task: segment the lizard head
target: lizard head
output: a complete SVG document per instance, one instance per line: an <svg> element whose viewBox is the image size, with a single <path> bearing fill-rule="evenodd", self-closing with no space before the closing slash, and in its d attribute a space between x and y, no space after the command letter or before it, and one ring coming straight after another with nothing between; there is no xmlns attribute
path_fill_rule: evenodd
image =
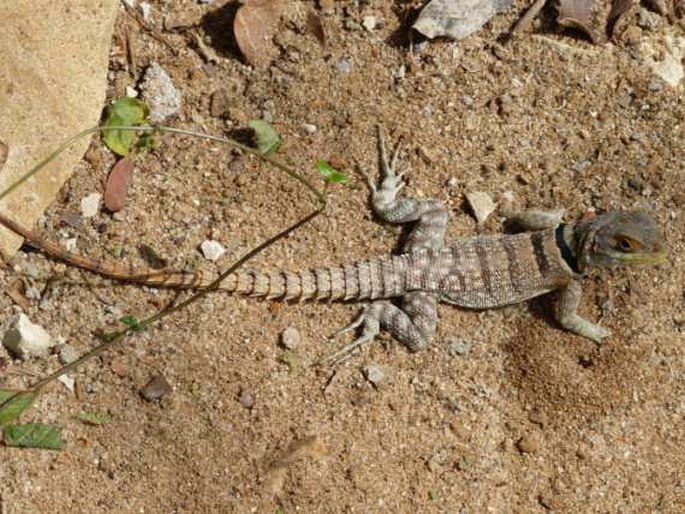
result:
<svg viewBox="0 0 685 514"><path fill-rule="evenodd" d="M664 239L652 218L642 212L628 212L617 211L603 214L580 223L585 230L581 229L581 248L579 262L584 266L598 266L605 267L647 265L655 265L665 261L668 255L668 251Z"/></svg>

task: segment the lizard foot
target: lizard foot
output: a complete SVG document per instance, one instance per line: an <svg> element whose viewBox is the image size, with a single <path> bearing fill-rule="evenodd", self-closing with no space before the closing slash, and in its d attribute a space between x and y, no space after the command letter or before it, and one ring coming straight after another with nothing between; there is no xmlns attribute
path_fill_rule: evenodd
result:
<svg viewBox="0 0 685 514"><path fill-rule="evenodd" d="M336 365L349 358L354 350L372 342L376 336L380 331L380 309L378 304L373 304L365 307L360 315L351 323L332 335L330 339L333 340L346 333L353 331L361 327L361 335L344 347L335 353L325 358L322 362L332 365Z"/></svg>
<svg viewBox="0 0 685 514"><path fill-rule="evenodd" d="M409 168L400 171L396 171L397 163L401 148L401 143L397 142L389 161L382 130L379 124L377 128L378 132L378 145L380 162L381 174L380 186L377 186L369 173L360 165L357 166L357 170L364 178L373 195L373 203L380 205L388 205L394 201L399 193L403 188L405 184L403 178Z"/></svg>

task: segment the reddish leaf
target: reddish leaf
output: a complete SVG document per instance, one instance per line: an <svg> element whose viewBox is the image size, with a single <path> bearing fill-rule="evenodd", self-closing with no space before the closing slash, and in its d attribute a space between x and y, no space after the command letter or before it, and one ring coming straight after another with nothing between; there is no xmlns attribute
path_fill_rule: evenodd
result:
<svg viewBox="0 0 685 514"><path fill-rule="evenodd" d="M313 11L309 11L307 17L307 28L310 33L317 39L321 46L326 46L326 37L322 21L320 17Z"/></svg>
<svg viewBox="0 0 685 514"><path fill-rule="evenodd" d="M604 41L604 36L593 26L592 13L595 4L593 0L560 0L558 10L559 12L557 21L561 26L578 29L584 32L589 36L593 43L598 44Z"/></svg>
<svg viewBox="0 0 685 514"><path fill-rule="evenodd" d="M104 195L104 202L107 209L111 212L116 212L122 209L125 204L128 189L132 181L133 173L133 160L129 158L122 158L113 167L109 175Z"/></svg>
<svg viewBox="0 0 685 514"><path fill-rule="evenodd" d="M278 51L272 41L283 9L283 0L248 0L237 11L233 27L236 41L245 58L250 64L260 67L267 65L276 56Z"/></svg>

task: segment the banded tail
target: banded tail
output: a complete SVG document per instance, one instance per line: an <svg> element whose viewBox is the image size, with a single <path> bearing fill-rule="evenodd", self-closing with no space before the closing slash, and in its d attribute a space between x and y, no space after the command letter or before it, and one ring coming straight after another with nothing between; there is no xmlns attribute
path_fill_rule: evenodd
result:
<svg viewBox="0 0 685 514"><path fill-rule="evenodd" d="M298 300L360 300L396 297L405 293L406 285L407 256L400 256L383 257L360 261L350 265L311 269L299 272L277 271L268 272L250 271L239 271L226 277L217 289L234 294L269 299ZM187 287L207 287L210 281L202 280L198 283L187 282ZM167 280L163 285L171 285Z"/></svg>

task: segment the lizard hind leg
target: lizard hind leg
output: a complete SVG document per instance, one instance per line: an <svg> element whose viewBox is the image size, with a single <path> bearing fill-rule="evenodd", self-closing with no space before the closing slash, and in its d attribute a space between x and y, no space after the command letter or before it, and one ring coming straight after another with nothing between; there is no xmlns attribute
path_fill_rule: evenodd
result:
<svg viewBox="0 0 685 514"><path fill-rule="evenodd" d="M436 295L419 292L406 294L403 298L402 308L386 301L378 301L366 306L360 315L352 323L336 333L333 338L361 327L361 334L353 341L325 360L332 364L337 364L348 358L354 350L372 342L382 328L390 332L393 337L407 346L409 350L413 352L418 351L426 347L434 337L437 321L437 299Z"/></svg>

